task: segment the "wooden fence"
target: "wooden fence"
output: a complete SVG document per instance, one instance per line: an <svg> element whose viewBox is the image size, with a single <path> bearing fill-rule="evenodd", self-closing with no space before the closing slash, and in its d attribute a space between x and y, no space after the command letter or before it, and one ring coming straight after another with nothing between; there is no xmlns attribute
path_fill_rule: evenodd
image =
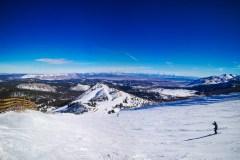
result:
<svg viewBox="0 0 240 160"><path fill-rule="evenodd" d="M3 112L10 110L18 111L22 111L28 109L33 109L33 110L37 109L37 105L33 102L29 100L31 99L25 98L10 98L6 99L0 99L0 113Z"/></svg>

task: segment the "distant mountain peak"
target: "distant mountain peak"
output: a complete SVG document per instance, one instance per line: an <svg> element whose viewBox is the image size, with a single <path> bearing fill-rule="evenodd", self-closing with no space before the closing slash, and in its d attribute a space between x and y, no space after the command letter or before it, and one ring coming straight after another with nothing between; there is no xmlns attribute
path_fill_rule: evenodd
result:
<svg viewBox="0 0 240 160"><path fill-rule="evenodd" d="M202 78L201 78L190 83L189 86L205 85L215 84L226 83L230 81L239 79L239 75L235 74L222 74L224 75L217 76L213 76Z"/></svg>
<svg viewBox="0 0 240 160"><path fill-rule="evenodd" d="M118 90L114 88L111 88L106 85L101 83L98 83L83 93L72 102L72 104L74 104L78 103L80 107L84 107L88 109L89 111L94 110L100 113L106 113L109 111L117 111L124 108L130 108L139 107L145 105L153 104L153 102L135 96L122 91Z"/></svg>

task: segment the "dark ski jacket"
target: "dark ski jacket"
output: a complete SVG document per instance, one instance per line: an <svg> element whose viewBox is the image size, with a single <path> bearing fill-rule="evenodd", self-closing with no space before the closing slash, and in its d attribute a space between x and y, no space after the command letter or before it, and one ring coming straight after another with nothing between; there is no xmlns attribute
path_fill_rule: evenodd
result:
<svg viewBox="0 0 240 160"><path fill-rule="evenodd" d="M216 131L218 128L218 126L216 122L213 122L214 128Z"/></svg>

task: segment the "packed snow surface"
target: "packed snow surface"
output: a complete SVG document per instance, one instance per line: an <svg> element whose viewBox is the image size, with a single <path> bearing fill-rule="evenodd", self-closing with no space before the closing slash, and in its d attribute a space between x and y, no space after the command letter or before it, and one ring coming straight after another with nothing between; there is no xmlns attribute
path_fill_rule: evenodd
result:
<svg viewBox="0 0 240 160"><path fill-rule="evenodd" d="M122 111L120 113L118 117L116 114L105 115L93 113L89 113L80 115L68 114L46 114L36 111L27 111L22 113L8 112L0 115L0 160L67 160L88 159L92 160L101 159L119 159L124 160L129 159L142 160L140 159L167 160L183 159L186 160L201 160L205 159L216 160L235 160L240 158L240 109L239 105L240 101L240 95L232 95L228 96L217 96L164 104ZM219 128L219 134L213 136L213 121L217 121Z"/></svg>
<svg viewBox="0 0 240 160"><path fill-rule="evenodd" d="M152 89L151 91L160 93L163 97L167 96L176 97L188 97L197 96L195 95L196 91L192 90L182 89L170 89L158 88L156 89Z"/></svg>
<svg viewBox="0 0 240 160"><path fill-rule="evenodd" d="M233 74L224 74L220 76L212 76L204 78L203 78L196 80L189 84L191 86L202 85L217 84L229 82L229 81L239 79L239 75Z"/></svg>
<svg viewBox="0 0 240 160"><path fill-rule="evenodd" d="M42 83L25 83L17 85L17 88L21 89L34 90L40 91L51 92L56 92L56 88L52 86Z"/></svg>
<svg viewBox="0 0 240 160"><path fill-rule="evenodd" d="M91 87L88 85L77 84L77 86L71 87L70 90L77 91L85 91L89 89Z"/></svg>
<svg viewBox="0 0 240 160"><path fill-rule="evenodd" d="M48 80L60 80L73 79L77 79L79 78L77 74L73 73L67 73L65 74L28 74L21 77L21 78L26 79L33 79Z"/></svg>

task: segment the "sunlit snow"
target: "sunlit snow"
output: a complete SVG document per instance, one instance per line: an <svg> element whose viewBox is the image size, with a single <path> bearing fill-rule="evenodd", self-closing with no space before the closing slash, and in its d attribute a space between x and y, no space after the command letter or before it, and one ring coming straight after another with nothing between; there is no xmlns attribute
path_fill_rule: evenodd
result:
<svg viewBox="0 0 240 160"><path fill-rule="evenodd" d="M46 114L36 111L27 111L22 113L8 112L0 115L0 160L63 160L88 159L152 159L157 160L161 159L165 160L174 159L192 159L196 160L211 159L235 160L240 158L240 109L239 105L240 101L240 95L231 95L229 96L217 96L206 98L200 98L178 102L171 103L121 111L119 115L115 114L106 115L93 113L88 113L80 115L68 114ZM212 135L213 131L212 121L218 122L220 134Z"/></svg>

